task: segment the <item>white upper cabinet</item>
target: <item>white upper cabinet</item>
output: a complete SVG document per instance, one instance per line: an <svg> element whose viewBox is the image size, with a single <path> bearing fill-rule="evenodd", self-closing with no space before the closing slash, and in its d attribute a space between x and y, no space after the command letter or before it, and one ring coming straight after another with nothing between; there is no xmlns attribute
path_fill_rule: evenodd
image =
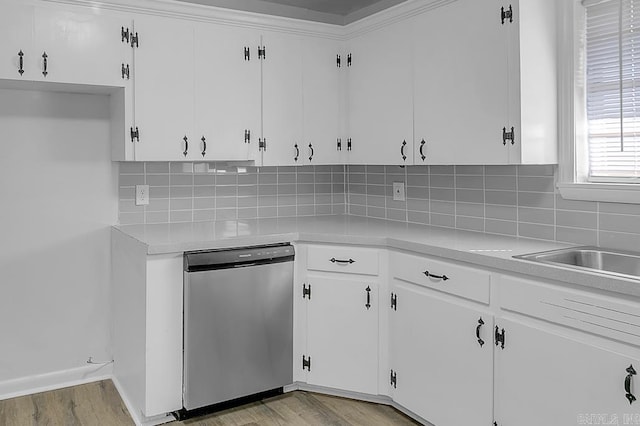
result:
<svg viewBox="0 0 640 426"><path fill-rule="evenodd" d="M0 78L4 79L29 80L33 79L32 75L36 75L37 60L33 44L33 7L27 6L20 4L7 3L0 5L0 36L1 41L0 45Z"/></svg>
<svg viewBox="0 0 640 426"><path fill-rule="evenodd" d="M497 1L458 0L424 13L412 19L411 26L413 33L413 52L415 64L414 78L415 98L414 111L415 129L414 152L415 164L498 164L507 162L507 151L502 142L502 130L506 123L508 115L508 94L506 88L508 77L507 41L498 16L501 2Z"/></svg>
<svg viewBox="0 0 640 426"><path fill-rule="evenodd" d="M258 56L258 47L260 43L260 33L256 30L201 23L197 23L195 29L195 128L194 139L200 146L189 153L189 158L193 159L222 161L233 160L249 160L256 159L261 128L261 97L260 64Z"/></svg>
<svg viewBox="0 0 640 426"><path fill-rule="evenodd" d="M289 34L273 33L264 33L261 45L264 53L261 58L262 64L262 139L262 165L294 165L303 163L303 159L307 151L304 147L303 133L302 129L303 117L302 39L298 36Z"/></svg>
<svg viewBox="0 0 640 426"><path fill-rule="evenodd" d="M135 140L135 161L170 161L191 160L197 157L202 148L200 136L194 132L194 30L191 22L165 18L144 16L135 18L135 33L139 36L138 47L134 49L135 61L134 71L135 81L135 96L134 129L139 132Z"/></svg>
<svg viewBox="0 0 640 426"><path fill-rule="evenodd" d="M347 145L351 144L348 154L348 163L353 164L413 164L413 105L412 48L411 28L404 20L357 36L349 41L347 49L348 103L349 124Z"/></svg>
<svg viewBox="0 0 640 426"><path fill-rule="evenodd" d="M303 91L303 140L299 164L337 164L344 163L344 151L338 147L338 139L342 138L340 124L340 110L342 106L340 100L341 78L344 73L341 57L339 67L337 59L342 47L342 43L336 40L311 37L303 38L302 61Z"/></svg>
<svg viewBox="0 0 640 426"><path fill-rule="evenodd" d="M556 21L558 14L558 2L554 0L515 1L505 10L514 17L505 19L504 30L508 33L509 47L509 82L508 86L510 103L507 129L509 133L514 128L514 141L508 140L509 162L516 164L542 164L557 163L557 110L558 106L557 87L557 38Z"/></svg>
<svg viewBox="0 0 640 426"><path fill-rule="evenodd" d="M131 19L108 16L101 13L93 14L83 8L81 12L75 9L55 7L36 7L35 12L35 33L34 53L37 57L37 71L39 80L65 83L116 86L124 86L131 74L131 48L128 40L122 30L130 27Z"/></svg>

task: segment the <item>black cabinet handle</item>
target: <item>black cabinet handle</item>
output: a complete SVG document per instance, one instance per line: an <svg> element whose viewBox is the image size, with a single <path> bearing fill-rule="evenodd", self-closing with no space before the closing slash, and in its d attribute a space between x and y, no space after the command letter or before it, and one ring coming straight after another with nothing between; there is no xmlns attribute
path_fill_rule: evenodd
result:
<svg viewBox="0 0 640 426"><path fill-rule="evenodd" d="M478 342L481 348L484 344L484 340L480 338L480 331L481 327L485 324L481 317L478 321L478 324L476 328L476 337Z"/></svg>
<svg viewBox="0 0 640 426"><path fill-rule="evenodd" d="M371 290L370 286L366 286L368 287L364 290L367 292L367 301L365 305L366 309L369 310L371 306L371 300L370 296Z"/></svg>
<svg viewBox="0 0 640 426"><path fill-rule="evenodd" d="M18 71L21 76L23 75L24 71L24 54L22 50L20 50L18 54L19 60L19 69Z"/></svg>
<svg viewBox="0 0 640 426"><path fill-rule="evenodd" d="M184 148L183 155L186 157L188 153L188 139L186 135L185 135L183 139L184 143Z"/></svg>
<svg viewBox="0 0 640 426"><path fill-rule="evenodd" d="M314 154L314 150L312 145L310 142L309 146L310 152L309 161L311 162L313 158Z"/></svg>
<svg viewBox="0 0 640 426"><path fill-rule="evenodd" d="M636 399L636 398L631 392L631 388L633 376L635 376L636 372L632 365L631 365L626 369L627 375L625 379L624 386L624 388L626 393L626 397L630 404L632 404Z"/></svg>
<svg viewBox="0 0 640 426"><path fill-rule="evenodd" d="M46 77L48 74L48 56L45 51L42 56L43 60L43 70L42 74Z"/></svg>
<svg viewBox="0 0 640 426"><path fill-rule="evenodd" d="M351 258L347 260L342 260L334 258L332 258L331 257L330 262L334 263L343 264L352 264L356 262L352 259Z"/></svg>
<svg viewBox="0 0 640 426"><path fill-rule="evenodd" d="M205 136L202 136L201 140L203 145L203 149L201 153L204 158L206 154L206 152L207 147L206 140Z"/></svg>
<svg viewBox="0 0 640 426"><path fill-rule="evenodd" d="M431 278L440 279L444 281L449 280L449 279L450 278L443 274L444 275L437 275L431 274L428 270L423 272L428 278Z"/></svg>
<svg viewBox="0 0 640 426"><path fill-rule="evenodd" d="M404 150L407 144L406 140L405 139L402 143L401 148L401 154L403 161L406 161L406 157L407 158L404 152Z"/></svg>
<svg viewBox="0 0 640 426"><path fill-rule="evenodd" d="M295 158L294 156L294 161L297 162L299 157L299 149L298 144L295 144L294 147L296 151Z"/></svg>
<svg viewBox="0 0 640 426"><path fill-rule="evenodd" d="M423 162L426 158L426 157L423 151L424 145L425 147L426 142L423 138L420 144L419 152L422 160Z"/></svg>

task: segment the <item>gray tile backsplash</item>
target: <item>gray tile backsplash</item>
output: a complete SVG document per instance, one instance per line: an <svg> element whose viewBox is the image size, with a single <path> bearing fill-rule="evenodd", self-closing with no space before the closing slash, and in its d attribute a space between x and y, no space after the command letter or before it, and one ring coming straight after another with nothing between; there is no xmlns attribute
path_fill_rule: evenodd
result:
<svg viewBox="0 0 640 426"><path fill-rule="evenodd" d="M555 189L555 166L547 165L521 166L420 166L394 167L347 166L346 170L348 214L372 217L498 234L519 236L578 244L603 246L634 250L640 248L640 205L575 201L562 199ZM393 202L391 188L394 181L405 181L407 202Z"/></svg>
<svg viewBox="0 0 640 426"><path fill-rule="evenodd" d="M345 166L257 167L241 167L218 163L120 163L119 190L119 224L184 222L320 215L344 214L346 210L345 179ZM135 185L146 184L150 186L150 201L148 206L135 206Z"/></svg>

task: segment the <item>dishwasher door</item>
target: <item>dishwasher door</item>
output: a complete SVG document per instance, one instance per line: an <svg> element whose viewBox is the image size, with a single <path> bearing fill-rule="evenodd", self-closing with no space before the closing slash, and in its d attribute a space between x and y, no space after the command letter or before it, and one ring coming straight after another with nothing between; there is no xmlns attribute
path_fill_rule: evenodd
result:
<svg viewBox="0 0 640 426"><path fill-rule="evenodd" d="M184 301L184 376L183 403L186 411L282 387L292 383L293 345L293 261L288 261L195 272L185 272Z"/></svg>

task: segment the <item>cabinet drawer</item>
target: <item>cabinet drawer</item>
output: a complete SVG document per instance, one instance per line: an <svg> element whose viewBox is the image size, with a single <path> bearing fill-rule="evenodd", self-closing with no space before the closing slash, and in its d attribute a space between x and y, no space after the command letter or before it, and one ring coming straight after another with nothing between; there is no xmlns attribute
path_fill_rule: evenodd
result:
<svg viewBox="0 0 640 426"><path fill-rule="evenodd" d="M561 283L557 285L542 283L523 278L503 275L499 277L500 287L500 305L501 309L526 315L554 323L635 345L640 347L640 304L609 296L596 294L585 291L563 288Z"/></svg>
<svg viewBox="0 0 640 426"><path fill-rule="evenodd" d="M486 271L435 260L428 258L392 252L390 264L392 277L402 280L483 303L489 305L491 275Z"/></svg>
<svg viewBox="0 0 640 426"><path fill-rule="evenodd" d="M379 272L379 251L375 249L370 249L357 247L331 246L309 246L307 253L307 269L310 270L356 274L369 275L377 276Z"/></svg>

